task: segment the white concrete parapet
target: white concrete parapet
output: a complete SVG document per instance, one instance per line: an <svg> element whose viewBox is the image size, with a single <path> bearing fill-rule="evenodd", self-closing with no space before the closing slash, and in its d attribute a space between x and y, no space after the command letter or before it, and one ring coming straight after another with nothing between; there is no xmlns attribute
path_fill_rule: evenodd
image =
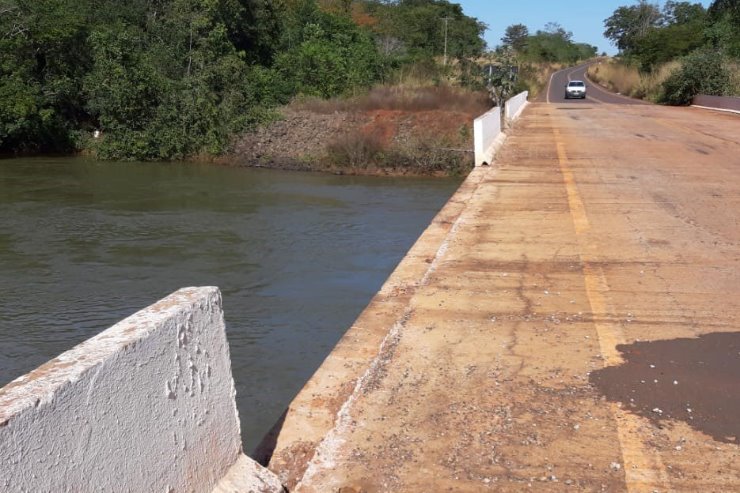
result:
<svg viewBox="0 0 740 493"><path fill-rule="evenodd" d="M243 455L220 292L214 287L182 289L125 320L0 389L0 492L84 492L88 491L127 492L281 492L282 487L276 477Z"/></svg>
<svg viewBox="0 0 740 493"><path fill-rule="evenodd" d="M505 104L505 116L506 120L509 124L516 120L521 114L524 109L527 105L528 91L524 91L508 100Z"/></svg>
<svg viewBox="0 0 740 493"><path fill-rule="evenodd" d="M495 155L497 149L503 141L504 135L501 131L501 118L500 107L496 107L474 120L474 135L475 165L480 166L484 164L491 164Z"/></svg>

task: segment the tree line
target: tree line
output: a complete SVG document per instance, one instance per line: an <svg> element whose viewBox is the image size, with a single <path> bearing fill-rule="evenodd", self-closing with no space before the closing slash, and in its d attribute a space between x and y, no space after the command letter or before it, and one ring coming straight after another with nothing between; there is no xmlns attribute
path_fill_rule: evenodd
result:
<svg viewBox="0 0 740 493"><path fill-rule="evenodd" d="M573 63L593 57L597 55L597 47L584 43L574 42L572 32L568 31L558 23L550 22L541 30L537 30L534 34L530 34L528 27L522 24L516 24L508 26L501 40L504 47L509 47L514 50L523 62Z"/></svg>
<svg viewBox="0 0 740 493"><path fill-rule="evenodd" d="M0 0L0 152L70 152L90 149L103 159L167 160L204 153L217 154L227 149L232 137L274 117L272 109L300 94L327 98L352 93L386 80L403 65L433 60L447 50L449 57L464 60L480 55L486 47L482 37L485 26L476 19L465 15L460 5L443 0L125 0ZM102 138L93 137L98 130Z"/></svg>
<svg viewBox="0 0 740 493"><path fill-rule="evenodd" d="M695 94L728 95L734 91L730 66L740 61L740 0L714 0L707 9L700 3L671 0L662 5L645 0L640 0L634 4L617 8L611 16L605 20L605 36L613 42L620 51L620 57L627 63L636 65L642 73L649 73L670 61L681 60L681 68L672 74L664 83L663 101L672 104L687 104Z"/></svg>

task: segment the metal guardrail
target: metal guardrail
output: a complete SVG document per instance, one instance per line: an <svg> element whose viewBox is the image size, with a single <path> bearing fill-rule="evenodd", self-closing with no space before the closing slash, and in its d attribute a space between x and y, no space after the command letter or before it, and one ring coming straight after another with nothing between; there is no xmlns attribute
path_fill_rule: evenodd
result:
<svg viewBox="0 0 740 493"><path fill-rule="evenodd" d="M740 112L740 98L736 97L698 95L692 100L692 105L707 108L732 111Z"/></svg>

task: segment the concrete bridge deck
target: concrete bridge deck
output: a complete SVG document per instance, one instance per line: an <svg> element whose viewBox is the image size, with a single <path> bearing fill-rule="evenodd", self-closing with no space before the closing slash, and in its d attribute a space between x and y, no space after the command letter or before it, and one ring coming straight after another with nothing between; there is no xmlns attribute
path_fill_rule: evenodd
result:
<svg viewBox="0 0 740 493"><path fill-rule="evenodd" d="M737 116L687 108L604 105L591 101L584 103L533 104L527 109L494 165L475 169L294 402L262 451L291 492L452 491L533 491L724 492L740 490L740 121Z"/></svg>

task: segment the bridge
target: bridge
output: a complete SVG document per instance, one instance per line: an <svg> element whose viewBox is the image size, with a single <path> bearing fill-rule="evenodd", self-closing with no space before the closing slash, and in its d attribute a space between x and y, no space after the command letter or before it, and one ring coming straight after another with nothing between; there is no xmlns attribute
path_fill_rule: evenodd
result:
<svg viewBox="0 0 740 493"><path fill-rule="evenodd" d="M219 294L212 287L178 292L0 390L0 483L5 491L51 491L88 480L112 490L203 491L280 491L364 493L384 491L606 491L611 492L734 491L740 488L740 197L740 120L737 115L694 108L669 108L637 103L590 85L586 101L563 101L563 87L569 77L584 79L583 66L554 74L544 101L531 103L514 123L495 159L474 169L300 393L253 456L270 470L262 468L241 453Z"/></svg>
<svg viewBox="0 0 740 493"><path fill-rule="evenodd" d="M740 320L740 117L701 109L652 106L610 94L590 83L586 101L563 101L567 78L584 79L585 66L555 73L545 101L528 106L492 165L476 168L432 223L382 289L295 400L275 430L263 458L293 492L466 491L730 491L740 488Z"/></svg>

